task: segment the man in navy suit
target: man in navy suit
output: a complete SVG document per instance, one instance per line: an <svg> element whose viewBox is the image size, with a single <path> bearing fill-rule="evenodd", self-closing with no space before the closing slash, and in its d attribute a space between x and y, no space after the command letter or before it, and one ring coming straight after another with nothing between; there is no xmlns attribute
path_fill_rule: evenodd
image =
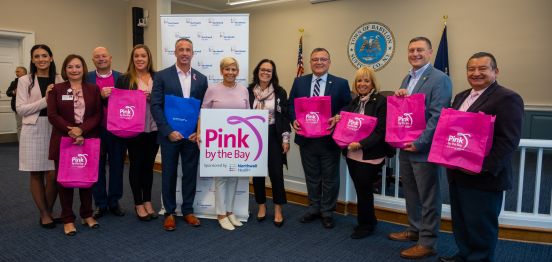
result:
<svg viewBox="0 0 552 262"><path fill-rule="evenodd" d="M107 130L106 122L107 120L107 102L111 92L121 73L111 69L112 57L108 49L100 46L94 49L92 55L92 60L97 70L87 73L86 82L95 84L100 88L100 92L103 103L103 114L100 131L101 144L99 170L97 183L93 187L93 196L96 208L93 215L97 219L103 216L109 208L110 212L117 216L124 216L124 212L118 202L123 193L123 182L124 160L126 149L124 140L114 135ZM106 184L106 166L107 162L109 166L109 182Z"/></svg>
<svg viewBox="0 0 552 262"><path fill-rule="evenodd" d="M295 134L295 143L299 146L301 159L305 175L309 204L308 210L300 220L301 224L311 222L320 217L325 228L334 228L333 216L339 191L339 166L340 150L330 135L319 138L308 138ZM332 129L335 124L335 117L351 100L350 88L347 80L328 74L331 62L329 52L323 48L316 48L311 52L310 63L312 73L295 79L290 92L289 105L290 119L295 130L300 130L300 126L295 116L294 99L301 97L308 97L322 95L331 97L332 117L328 123L328 129Z"/></svg>
<svg viewBox="0 0 552 262"><path fill-rule="evenodd" d="M161 148L162 160L162 195L165 212L164 230L171 231L176 228L175 214L176 204L176 187L178 159L180 155L182 166L182 186L181 190L183 202L181 208L186 223L195 226L199 226L200 222L193 212L193 205L196 188L197 171L199 156L199 151L195 132L188 137L183 137L181 133L175 130L168 124L164 111L164 95L172 95L187 98L195 98L202 101L208 86L206 77L196 70L191 68L191 63L193 56L193 44L191 40L184 38L176 40L175 47L176 64L161 71L155 75L151 97L151 112L159 131L158 142Z"/></svg>
<svg viewBox="0 0 552 262"><path fill-rule="evenodd" d="M442 109L449 106L452 93L452 85L448 76L439 70L434 68L429 62L433 51L430 40L424 37L416 37L410 40L408 47L408 60L412 67L409 73L404 79L399 90L394 93L398 96L405 96L420 93L425 95L425 112L426 128L418 138L400 151L399 159L400 175L403 187L409 226L405 231L392 233L387 237L396 241L416 241L416 244L400 252L401 257L415 259L435 255L435 245L438 237L441 215L441 197L439 177L437 165L426 162L436 126Z"/></svg>
<svg viewBox="0 0 552 262"><path fill-rule="evenodd" d="M517 148L520 140L524 108L523 100L517 93L498 84L496 78L498 71L496 60L492 53L480 52L471 56L467 64L467 79L471 87L455 96L452 106L455 109L468 112L482 112L496 116L494 128L492 147L488 156L484 160L482 170L478 175L467 170L453 169L447 169L451 207L452 222L454 235L459 251L454 257L441 257L439 261L494 261L494 257L498 234L498 217L501 210L503 198L503 191L511 189L513 182L511 159L514 152Z"/></svg>

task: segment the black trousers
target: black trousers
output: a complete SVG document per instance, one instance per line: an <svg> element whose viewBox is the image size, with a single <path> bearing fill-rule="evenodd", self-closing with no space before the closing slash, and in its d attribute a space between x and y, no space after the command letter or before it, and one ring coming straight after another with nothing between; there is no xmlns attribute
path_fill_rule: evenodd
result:
<svg viewBox="0 0 552 262"><path fill-rule="evenodd" d="M377 177L377 175L381 170L383 163L375 165L360 162L347 158L346 161L348 166L349 172L354 184L357 196L357 221L360 227L364 227L369 230L374 230L377 223L377 219L375 215L374 205L373 184Z"/></svg>
<svg viewBox="0 0 552 262"><path fill-rule="evenodd" d="M283 177L283 159L284 155L282 153L283 149L281 144L279 142L278 135L274 124L269 126L268 147L268 172L272 186L273 204L283 204L287 203ZM265 177L253 177L253 182L255 197L255 199L258 204L262 204L266 203L265 181Z"/></svg>
<svg viewBox="0 0 552 262"><path fill-rule="evenodd" d="M335 143L328 137L322 137L324 138L310 139L300 146L300 151L301 161L305 175L309 205L307 214L319 214L323 217L332 217L335 210L339 191L340 179L339 169L340 151L338 147L327 143Z"/></svg>
<svg viewBox="0 0 552 262"><path fill-rule="evenodd" d="M148 133L142 133L136 137L127 139L127 146L130 164L129 173L129 180L134 199L135 205L140 205L146 202L151 202L151 191L153 180L153 169L154 163L159 147L156 141L158 131Z"/></svg>

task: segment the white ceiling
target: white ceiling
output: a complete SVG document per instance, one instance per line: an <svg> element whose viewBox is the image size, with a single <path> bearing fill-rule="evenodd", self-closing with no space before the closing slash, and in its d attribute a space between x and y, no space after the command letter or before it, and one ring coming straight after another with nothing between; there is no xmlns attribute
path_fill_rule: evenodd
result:
<svg viewBox="0 0 552 262"><path fill-rule="evenodd" d="M237 5L227 5L228 0L172 0L172 3L203 9L207 11L218 12L224 12L254 7L259 6L269 5L287 2L294 1L299 1L297 0L262 0L255 2ZM241 0L230 0L230 2L235 2Z"/></svg>

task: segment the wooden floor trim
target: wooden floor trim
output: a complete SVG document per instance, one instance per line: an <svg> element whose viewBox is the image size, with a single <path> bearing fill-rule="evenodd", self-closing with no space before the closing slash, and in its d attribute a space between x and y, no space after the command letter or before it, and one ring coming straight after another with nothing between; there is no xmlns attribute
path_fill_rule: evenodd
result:
<svg viewBox="0 0 552 262"><path fill-rule="evenodd" d="M501 225L499 231L499 239L546 244L552 244L552 229L521 227L516 227L505 225ZM407 225L408 223L407 216L405 211L385 208L381 207L376 207L376 215L379 220L402 225ZM288 190L287 189L286 194L288 201L297 204L307 206L308 202L307 197L305 193ZM336 208L336 212L345 215L356 215L356 203L338 201ZM444 218L441 221L441 230L447 232L452 232L452 223L450 219ZM272 196L272 188L267 186L266 188L267 196ZM250 184L250 192L253 192L252 184Z"/></svg>
<svg viewBox="0 0 552 262"><path fill-rule="evenodd" d="M505 225L501 225L499 231L499 239L527 242L536 243L552 244L552 229L521 227L517 227ZM406 225L408 224L406 213L402 210L397 210L380 207L376 207L376 215L379 220L397 224ZM286 196L288 201L300 205L307 206L308 204L306 193L290 190L286 190ZM356 203L338 201L336 208L337 213L345 215L356 215ZM452 232L452 224L450 219L444 218L441 221L441 230L447 232ZM160 172L161 170L161 163L156 162L153 170ZM272 197L272 188L267 186L266 191L267 197ZM253 187L250 183L250 192L253 192Z"/></svg>

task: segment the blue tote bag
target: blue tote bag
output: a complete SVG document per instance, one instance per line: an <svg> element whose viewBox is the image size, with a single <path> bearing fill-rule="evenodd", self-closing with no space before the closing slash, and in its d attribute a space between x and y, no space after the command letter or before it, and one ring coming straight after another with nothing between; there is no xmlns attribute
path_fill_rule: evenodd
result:
<svg viewBox="0 0 552 262"><path fill-rule="evenodd" d="M169 125L175 130L181 133L183 137L187 137L196 131L200 108L200 100L193 98L184 98L176 96L170 95L165 95L164 111L166 119Z"/></svg>

